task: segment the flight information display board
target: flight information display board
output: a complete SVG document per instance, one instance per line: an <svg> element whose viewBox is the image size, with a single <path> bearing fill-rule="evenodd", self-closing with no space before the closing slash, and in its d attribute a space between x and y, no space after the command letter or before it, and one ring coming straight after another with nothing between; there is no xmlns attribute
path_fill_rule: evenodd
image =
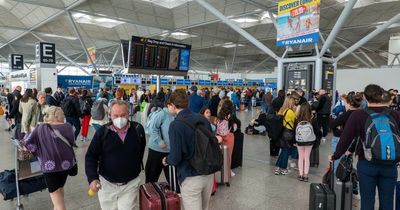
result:
<svg viewBox="0 0 400 210"><path fill-rule="evenodd" d="M165 41L147 38L133 36L129 44L128 69L128 73L140 74L161 75L170 75L183 76L187 75L189 69L189 65L191 45L187 45L183 44Z"/></svg>

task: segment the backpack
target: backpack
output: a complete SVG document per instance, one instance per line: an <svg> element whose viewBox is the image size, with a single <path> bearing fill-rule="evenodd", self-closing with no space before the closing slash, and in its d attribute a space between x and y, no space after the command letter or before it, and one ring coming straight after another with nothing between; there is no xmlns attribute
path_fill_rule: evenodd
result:
<svg viewBox="0 0 400 210"><path fill-rule="evenodd" d="M336 117L345 112L346 110L345 111L345 106L344 106L342 101L340 101L338 105L332 110L332 112Z"/></svg>
<svg viewBox="0 0 400 210"><path fill-rule="evenodd" d="M74 110L75 108L75 106L74 106L72 98L68 97L67 98L66 97L61 105L61 107L66 117L67 116L71 116L75 114Z"/></svg>
<svg viewBox="0 0 400 210"><path fill-rule="evenodd" d="M92 108L91 109L90 113L92 117L92 119L97 120L103 120L105 116L105 111L104 104L103 100L96 100L93 104Z"/></svg>
<svg viewBox="0 0 400 210"><path fill-rule="evenodd" d="M223 155L217 139L215 135L202 123L198 121L194 126L191 122L185 121L187 120L180 118L182 119L177 119L187 125L194 130L195 135L194 136L195 141L194 153L193 157L189 161L190 165L201 175L207 175L212 174L218 171L220 171L223 165Z"/></svg>
<svg viewBox="0 0 400 210"><path fill-rule="evenodd" d="M380 113L376 113L367 107L365 110L369 116L366 121L365 126L365 142L361 142L364 150L365 159L369 161L384 164L393 164L399 162L400 158L400 140L399 129L397 124L395 120L390 114L391 110L387 109Z"/></svg>
<svg viewBox="0 0 400 210"><path fill-rule="evenodd" d="M90 99L85 98L82 100L80 100L80 107L82 114L90 114L91 112L91 106L89 100Z"/></svg>
<svg viewBox="0 0 400 210"><path fill-rule="evenodd" d="M296 141L296 142L303 143L310 143L315 141L316 140L316 136L314 132L313 127L310 122L306 121L302 121L297 124L295 137Z"/></svg>
<svg viewBox="0 0 400 210"><path fill-rule="evenodd" d="M280 115L273 113L268 114L266 117L266 127L268 135L271 140L278 140L281 136L284 130L283 121L288 111L287 109L284 114L285 115Z"/></svg>

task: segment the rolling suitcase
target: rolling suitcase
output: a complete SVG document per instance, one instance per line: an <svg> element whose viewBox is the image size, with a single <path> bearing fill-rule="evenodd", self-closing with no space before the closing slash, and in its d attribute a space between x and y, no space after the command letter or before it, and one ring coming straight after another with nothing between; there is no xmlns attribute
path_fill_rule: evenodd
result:
<svg viewBox="0 0 400 210"><path fill-rule="evenodd" d="M310 186L309 205L309 209L312 210L335 210L335 195L328 185L324 184L316 183L312 183Z"/></svg>
<svg viewBox="0 0 400 210"><path fill-rule="evenodd" d="M231 169L237 168L238 167L242 167L243 157L243 152L244 134L241 132L235 132L234 135L234 145L232 155L231 165Z"/></svg>
<svg viewBox="0 0 400 210"><path fill-rule="evenodd" d="M140 204L140 210L171 210L169 209L177 210L181 209L180 199L177 193L173 191L171 191L167 183L162 182L160 183L147 183L140 186L139 194Z"/></svg>
<svg viewBox="0 0 400 210"><path fill-rule="evenodd" d="M176 167L171 165L168 166L169 173L168 176L169 174L168 180L170 188L170 190L171 190L179 194L180 192L180 188L177 177L176 172Z"/></svg>
<svg viewBox="0 0 400 210"><path fill-rule="evenodd" d="M319 167L319 147L316 147L312 149L310 156L310 167Z"/></svg>
<svg viewBox="0 0 400 210"><path fill-rule="evenodd" d="M223 166L220 171L216 172L215 174L216 182L220 184L227 184L225 185L229 187L230 185L229 181L230 175L230 171L231 171L228 167L228 147L225 145L221 144L221 148L223 153L224 160L223 162Z"/></svg>
<svg viewBox="0 0 400 210"><path fill-rule="evenodd" d="M335 179L333 189L336 196L336 210L351 210L352 208L353 188L353 184L351 181L347 182L343 182L338 179Z"/></svg>

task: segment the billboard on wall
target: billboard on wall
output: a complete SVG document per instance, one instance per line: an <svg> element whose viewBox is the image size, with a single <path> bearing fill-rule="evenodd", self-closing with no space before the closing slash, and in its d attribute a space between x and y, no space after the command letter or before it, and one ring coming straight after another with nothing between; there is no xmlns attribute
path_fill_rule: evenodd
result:
<svg viewBox="0 0 400 210"><path fill-rule="evenodd" d="M306 44L318 43L319 37L319 30L320 8L320 0L287 0L278 2L277 32L277 46L288 46Z"/></svg>
<svg viewBox="0 0 400 210"><path fill-rule="evenodd" d="M96 47L89 47L91 48L87 48L88 54L89 52L90 60L88 57L87 62L87 64L90 65L92 64L91 60L94 62L92 63L96 63Z"/></svg>
<svg viewBox="0 0 400 210"><path fill-rule="evenodd" d="M57 81L58 87L68 88L72 87L79 88L83 88L88 90L92 89L93 80L93 76L76 76L62 75L58 75L57 77Z"/></svg>

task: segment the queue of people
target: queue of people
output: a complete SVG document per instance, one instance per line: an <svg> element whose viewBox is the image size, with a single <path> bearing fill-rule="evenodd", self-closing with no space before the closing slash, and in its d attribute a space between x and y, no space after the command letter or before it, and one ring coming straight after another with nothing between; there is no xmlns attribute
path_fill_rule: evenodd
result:
<svg viewBox="0 0 400 210"><path fill-rule="evenodd" d="M66 94L59 88L54 95L50 87L43 92L27 88L21 96L21 87L17 86L11 94L8 90L7 97L9 107L7 119L13 122L13 134L15 138L21 139L24 149L39 157L48 189L55 209L65 209L64 194L63 188L68 176L77 175L77 163L74 152L77 138L81 133L82 141L89 141L88 135L89 125L94 126L95 132L85 157L85 170L90 190L98 194L101 209L139 209L140 171L145 170L145 182L158 182L161 172L169 180L169 167L174 166L184 209L208 209L210 197L215 191L215 179L213 175L203 175L197 172L189 162L194 153L194 128L197 123L205 125L216 137L219 143L226 145L228 149L228 169L231 163L233 148L235 143L233 133L240 127L235 116L238 109L235 97L242 97L243 92L237 89L216 88L210 91L206 89L198 90L196 86L190 87L190 92L179 90L150 94L150 90L132 89L128 95L124 89L99 91L94 101L89 91L72 89ZM335 171L339 161L344 155L354 154L358 156L357 170L360 184L361 209L373 209L374 205L376 187L379 193L380 209L393 209L393 194L397 176L397 164L400 159L400 153L394 141L388 148L387 161L374 156L366 156L366 149L370 136L365 126L372 116L378 115L388 118L394 137L399 133L398 126L400 119L395 93L387 91L376 85L368 85L363 92L352 92L341 96L335 107L331 108L331 95L322 89L315 93L309 102L304 96L304 90L298 89L287 94L282 90L278 90L276 98L269 91L263 95L265 104L257 111L259 117L257 123L264 128L271 140L271 156L277 156L275 175L285 175L289 173L289 157L298 165L298 181L308 182L310 168L313 164L313 153L318 152L319 145L327 139L330 128L333 132L331 144L333 167ZM132 120L131 115L139 112L146 112L147 122L142 125ZM143 158L146 145L148 149L147 161L143 165ZM235 172L229 171L229 177L235 176ZM358 143L354 145L354 138L359 137ZM152 107L144 111L142 105ZM272 135L279 129L280 135ZM193 124L188 126L187 121ZM149 138L146 142L146 133Z"/></svg>

